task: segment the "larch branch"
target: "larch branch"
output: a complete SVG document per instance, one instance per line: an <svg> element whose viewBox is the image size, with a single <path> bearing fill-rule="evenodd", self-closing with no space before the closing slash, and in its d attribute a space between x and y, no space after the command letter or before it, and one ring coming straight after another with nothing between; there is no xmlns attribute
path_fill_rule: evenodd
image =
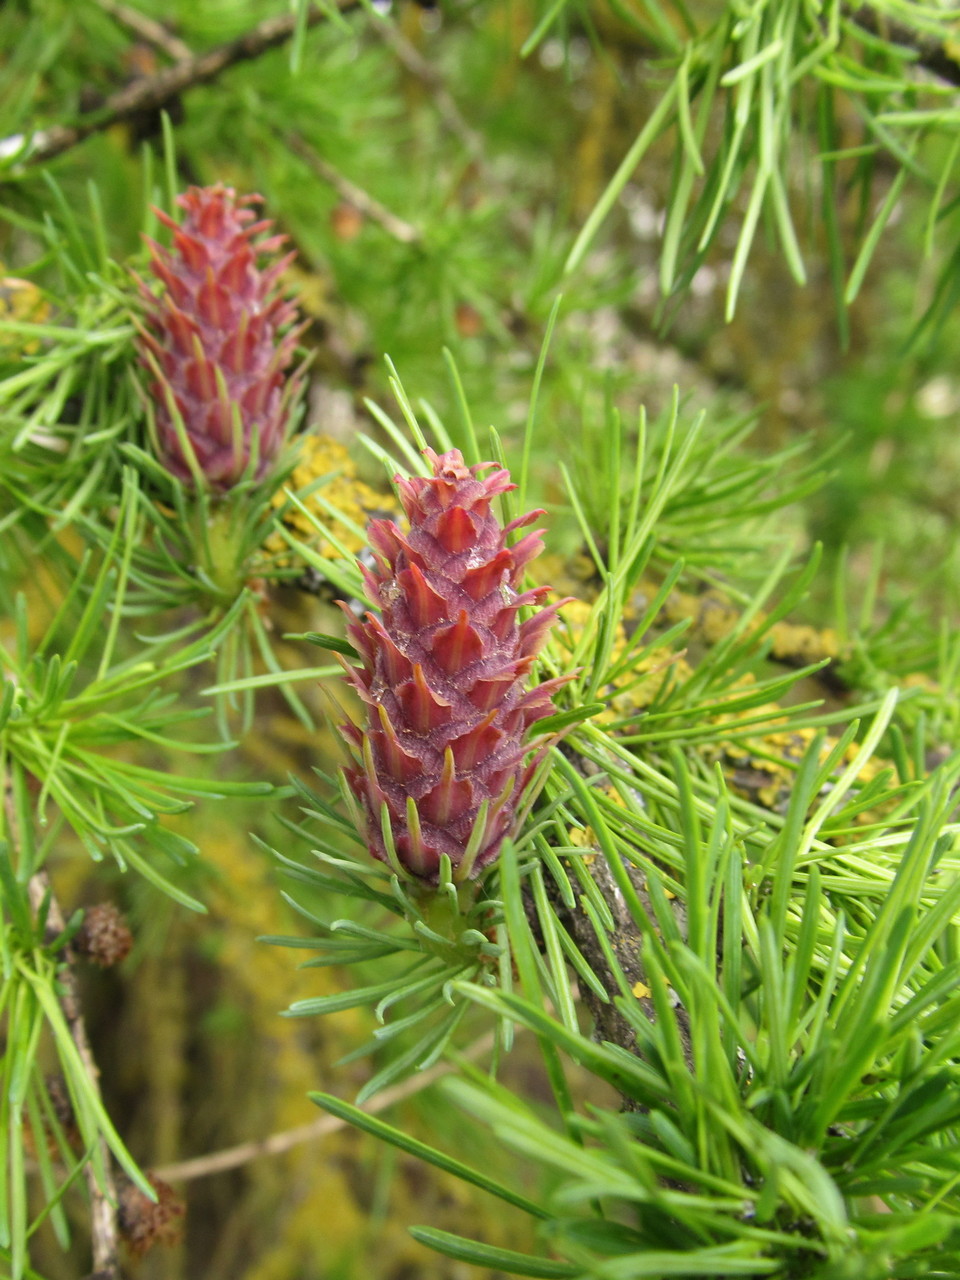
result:
<svg viewBox="0 0 960 1280"><path fill-rule="evenodd" d="M137 80L110 97L99 111L71 125L57 125L25 135L17 135L0 140L0 159L20 156L19 169L45 162L63 153L93 134L146 111L163 109L186 90L213 80L234 64L254 59L291 38L297 26L297 15L289 14L267 19L240 36L208 51L177 62L154 76ZM306 23L309 28L329 18L329 13L312 5L307 13ZM358 8L361 0L335 0L341 14Z"/></svg>
<svg viewBox="0 0 960 1280"><path fill-rule="evenodd" d="M116 0L97 0L99 7L117 22L131 32L138 38L163 53L174 62L185 62L193 57L193 50L163 24Z"/></svg>
<svg viewBox="0 0 960 1280"><path fill-rule="evenodd" d="M306 1124L202 1156L161 1167L153 1171L157 1178L166 1182L187 1181L231 1170L263 1156L280 1155L306 1142L312 1141L349 1126L347 1121L331 1115L325 1115ZM423 1090L455 1069L451 1063L441 1063L409 1078L377 1095L375 1100L363 1110L376 1115L398 1102ZM494 1035L486 1034L478 1039L459 1056L470 1061L483 1056L494 1046Z"/></svg>
<svg viewBox="0 0 960 1280"><path fill-rule="evenodd" d="M318 177L334 188L340 196L362 214L378 224L398 241L408 244L420 243L421 235L418 229L393 213L362 188L358 186L325 160L297 133L276 132L289 149L306 163Z"/></svg>
<svg viewBox="0 0 960 1280"><path fill-rule="evenodd" d="M904 22L892 18L880 12L872 4L862 4L855 6L845 6L847 15L851 21L865 31L890 43L912 50L917 56L917 63L946 83L960 86L960 61L945 42L922 32Z"/></svg>
<svg viewBox="0 0 960 1280"><path fill-rule="evenodd" d="M98 1176L90 1160L83 1169L91 1204L91 1228L93 1267L98 1280L119 1280L120 1274L117 1251L119 1237L116 1204L116 1190L111 1170L110 1151L102 1135L98 1140L101 1158L102 1178ZM99 1071L88 1038L76 979L72 966L73 956L69 948L63 953L66 962L58 973L59 1001L73 1041L94 1093L99 1100ZM28 888L32 909L37 912L42 902L47 901L47 934L53 938L62 933L65 927L63 911L53 891L47 871L42 868L31 877Z"/></svg>

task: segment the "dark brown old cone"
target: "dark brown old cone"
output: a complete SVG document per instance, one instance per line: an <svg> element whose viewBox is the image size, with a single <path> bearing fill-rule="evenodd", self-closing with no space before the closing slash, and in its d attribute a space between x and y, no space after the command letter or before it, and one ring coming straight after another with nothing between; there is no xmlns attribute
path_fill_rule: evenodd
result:
<svg viewBox="0 0 960 1280"><path fill-rule="evenodd" d="M520 608L540 604L550 588L519 591L525 567L543 549L539 531L529 532L511 547L506 537L544 513L536 510L502 527L490 507L495 496L515 487L504 469L479 478L494 462L467 467L457 449L439 456L427 449L434 475L396 481L410 528L405 534L392 520L373 520L367 533L377 561L374 571L363 569L370 598L382 611L351 622L348 632L363 661L358 668L344 662L350 681L368 707L366 727L343 726L360 759L346 777L362 808L370 851L428 881L437 879L441 855L447 854L460 876L473 875L496 858L505 837L514 831L519 798L534 766L527 757L545 741L527 741L528 728L554 711L552 695L569 677L555 678L528 690L525 682L562 601L519 623Z"/></svg>
<svg viewBox="0 0 960 1280"><path fill-rule="evenodd" d="M139 1258L156 1244L171 1245L181 1237L185 1210L184 1205L171 1186L149 1173L147 1177L157 1197L154 1202L129 1180L124 1179L118 1189L118 1224L121 1235L131 1252Z"/></svg>
<svg viewBox="0 0 960 1280"><path fill-rule="evenodd" d="M132 949L133 936L122 914L113 903L100 903L85 910L82 924L73 941L74 950L86 959L102 967L110 967L123 961Z"/></svg>

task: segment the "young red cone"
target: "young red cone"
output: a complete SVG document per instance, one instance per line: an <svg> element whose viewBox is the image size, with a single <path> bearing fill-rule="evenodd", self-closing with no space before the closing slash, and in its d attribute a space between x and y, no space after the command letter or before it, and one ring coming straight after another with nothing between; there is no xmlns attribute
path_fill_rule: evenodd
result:
<svg viewBox="0 0 960 1280"><path fill-rule="evenodd" d="M406 534L391 520L374 520L367 529L377 566L364 572L370 598L382 611L351 622L347 631L363 662L358 668L344 662L350 681L368 707L365 728L345 724L343 732L356 748L360 763L346 775L361 808L371 853L426 880L437 880L441 855L447 854L460 877L476 874L497 857L504 839L514 831L520 795L537 761L526 761L532 749L545 744L525 740L529 727L554 711L551 695L571 677L560 677L527 690L525 681L562 601L519 623L520 608L541 603L549 587L519 591L525 566L543 549L539 530L530 532L510 547L506 536L544 513L538 509L502 528L490 505L495 495L514 488L505 469L480 478L495 462L467 467L457 449L439 456L427 449L434 475L395 480L410 527Z"/></svg>
<svg viewBox="0 0 960 1280"><path fill-rule="evenodd" d="M298 337L296 306L277 293L277 279L293 254L261 270L257 257L275 257L286 237L259 238L273 223L259 220L249 206L262 202L258 195L237 198L233 190L220 184L206 188L193 187L176 199L185 214L181 225L157 209L158 217L175 232L171 251L150 240L152 271L166 286L160 298L139 282L147 310L147 331L142 332L143 360L154 376L149 388L154 404L159 459L176 477L191 484L199 478L212 489L225 490L236 484L250 467L256 480L268 473L288 436L292 409L301 386L301 375L286 376Z"/></svg>

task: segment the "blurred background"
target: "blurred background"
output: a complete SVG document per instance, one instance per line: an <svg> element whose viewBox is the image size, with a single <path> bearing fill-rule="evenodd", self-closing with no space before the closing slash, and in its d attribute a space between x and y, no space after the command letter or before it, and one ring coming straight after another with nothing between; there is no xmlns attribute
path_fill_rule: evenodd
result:
<svg viewBox="0 0 960 1280"><path fill-rule="evenodd" d="M950 302L957 208L943 201L933 251L923 254L931 208L926 190L899 189L859 292L848 307L837 306L836 246L849 269L876 208L889 196L900 169L880 151L864 157L862 117L849 103L831 123L838 149L833 223L801 165L790 193L803 239L808 282L796 284L770 227L760 225L732 318L724 317L730 274L748 188L687 281L665 304L657 279L678 148L673 134L654 142L630 175L576 270L562 274L571 245L659 101L671 74L647 18L673 6L451 0L440 5L344 6L169 99L178 186L219 182L259 194L297 255L284 280L310 323L302 342L312 352L306 420L325 436L323 467L339 470L336 502L358 519L389 500L383 471L354 445L358 432L375 430L365 398L394 411L383 356L391 357L410 395L425 399L445 421L459 412L444 347L451 353L476 425L494 424L517 459L546 323L559 291L564 296L543 376L533 454L532 497L550 509L550 580L577 581L580 537L559 483L558 463L582 466L610 403L630 422L643 404L655 416L679 386L685 414L753 424L741 448L759 455L797 443L797 468L822 459L823 485L775 518L801 551L822 540L826 563L800 622L831 626L839 565L852 603L875 591L880 620L905 607L918 627L955 626L960 508L960 332ZM131 955L115 970L84 975L84 1000L108 1106L135 1157L171 1184L187 1214L171 1211L167 1241L127 1265L146 1280L334 1280L466 1277L472 1269L430 1253L405 1235L414 1220L522 1249L524 1224L490 1201L355 1133L340 1131L220 1170L170 1167L309 1123L319 1115L305 1097L317 1087L351 1098L370 1071L367 1061L339 1062L369 1034L365 1013L346 1011L317 1021L281 1018L290 1001L338 989L337 969L296 969L299 953L257 943L257 937L309 930L285 904L271 859L248 835L282 846L274 805L248 799L227 806L202 805L176 825L203 853L183 883L210 911L195 917L149 886L64 851L53 866L60 897L72 907L110 898L123 906L135 939ZM9 139L65 121L92 119L113 96L292 10L274 0L11 0L0 6L0 131ZM62 198L82 227L104 226L114 260L144 267L139 233L166 166L160 113L150 106L48 159L0 175L0 306L9 317L57 317L58 264L29 228ZM241 747L209 769L278 783L338 763L330 729L307 730L278 695L266 695ZM515 1170L516 1163L426 1087L385 1113L483 1168ZM333 631L335 612L325 593L284 588L270 599L273 632ZM41 1265L49 1280L79 1280L82 1246L68 1259L51 1240ZM536 1097L540 1070L521 1045L505 1075ZM22 580L39 626L55 602L42 578ZM950 172L952 141L933 137L922 160L931 173ZM797 127L797 150L819 147L814 102ZM693 0L689 21L706 25L726 7L717 0ZM327 708L319 689L298 691L319 725ZM8 360L17 359L16 336L0 336ZM284 664L315 662L291 645Z"/></svg>

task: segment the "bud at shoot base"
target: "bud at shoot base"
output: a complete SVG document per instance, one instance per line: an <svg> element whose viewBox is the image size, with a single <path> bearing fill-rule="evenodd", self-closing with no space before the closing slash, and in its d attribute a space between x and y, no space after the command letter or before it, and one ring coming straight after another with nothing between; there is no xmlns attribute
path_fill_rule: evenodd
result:
<svg viewBox="0 0 960 1280"><path fill-rule="evenodd" d="M555 678L528 690L524 684L563 600L519 623L519 609L542 602L550 587L519 592L525 566L543 549L539 531L529 532L511 547L506 536L544 513L536 510L502 527L490 506L496 495L514 488L505 469L480 478L495 462L467 467L457 449L441 455L425 450L435 474L395 480L410 527L406 534L391 520L374 520L367 530L377 567L363 570L369 597L382 612L352 620L347 633L360 654L362 666L344 665L349 679L367 706L366 727L342 726L360 759L346 778L363 814L369 848L376 857L425 880L437 881L442 854L448 854L457 880L473 876L497 857L504 838L513 834L520 796L538 761L524 762L532 749L545 750L548 740L524 741L528 727L554 712L552 694L571 677Z"/></svg>
<svg viewBox="0 0 960 1280"><path fill-rule="evenodd" d="M256 194L238 198L232 189L218 185L207 188L193 187L176 199L185 216L181 225L157 209L157 217L174 232L171 251L147 239L152 252L150 268L167 288L159 299L139 281L147 312L147 330L140 335L143 359L150 372L159 459L176 478L218 490L228 490L249 472L257 480L269 472L288 436L292 409L302 383L301 373L286 377L298 336L296 307L277 293L275 282L294 255L275 261L263 271L257 264L258 255L275 256L286 237L256 238L272 226L271 221L259 221L248 206L262 202Z"/></svg>

